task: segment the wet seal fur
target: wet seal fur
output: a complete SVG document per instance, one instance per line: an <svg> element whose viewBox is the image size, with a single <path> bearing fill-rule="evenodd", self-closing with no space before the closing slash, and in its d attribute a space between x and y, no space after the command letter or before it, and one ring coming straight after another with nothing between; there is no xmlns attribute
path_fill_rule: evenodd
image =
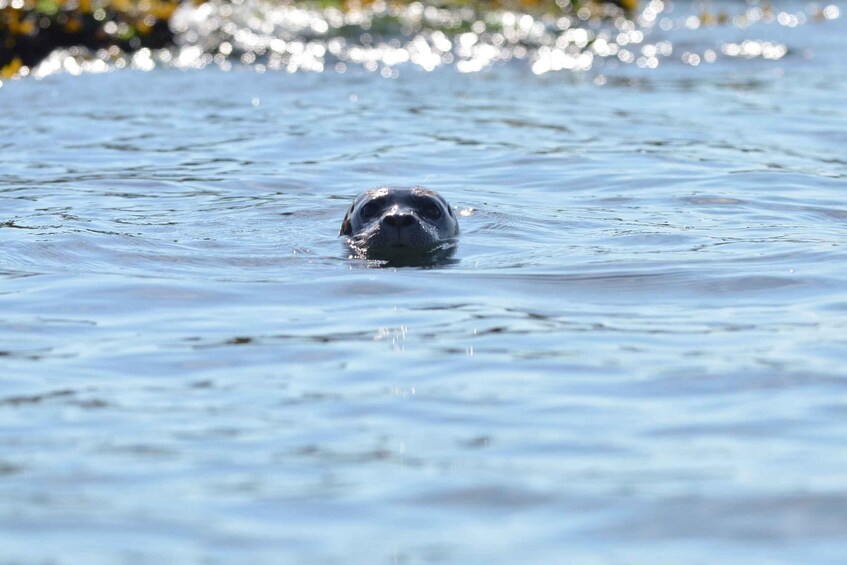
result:
<svg viewBox="0 0 847 565"><path fill-rule="evenodd" d="M450 258L457 247L459 227L455 213L445 199L437 193L422 187L407 189L381 187L360 194L354 201L345 215L339 234L348 237L347 242L356 257L386 261L390 264L407 265L424 265L436 263Z"/></svg>

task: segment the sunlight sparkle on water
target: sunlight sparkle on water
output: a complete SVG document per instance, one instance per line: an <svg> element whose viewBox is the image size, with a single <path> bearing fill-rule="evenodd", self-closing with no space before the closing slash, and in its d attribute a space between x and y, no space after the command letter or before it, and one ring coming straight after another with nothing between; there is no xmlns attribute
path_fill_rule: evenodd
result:
<svg viewBox="0 0 847 565"><path fill-rule="evenodd" d="M176 34L175 47L127 54L114 47L92 53L80 47L57 51L32 71L37 78L59 72L74 74L129 68L146 71L161 66L195 70L212 64L226 71L236 66L254 67L257 71L321 72L327 69L342 73L356 67L395 79L405 65L429 71L449 65L461 72L478 72L504 61L525 61L535 74L570 71L583 72L631 65L648 71L671 61L691 66L715 62L720 57L777 60L789 53L788 45L752 36L739 40L736 34L724 33L728 39L699 52L681 50L674 54L673 43L665 37L667 31L684 29L696 35L721 26L729 30L758 30L762 26L795 27L838 18L842 13L836 5L811 5L800 11L777 11L768 6L739 6L736 14L721 12L685 13L671 2L651 0L631 19L621 11L598 18L585 13L549 15L521 13L506 10L477 12L469 8L446 9L414 3L404 6L375 3L366 8L349 10L306 8L260 0L225 1L213 0L197 6L183 5L170 21Z"/></svg>

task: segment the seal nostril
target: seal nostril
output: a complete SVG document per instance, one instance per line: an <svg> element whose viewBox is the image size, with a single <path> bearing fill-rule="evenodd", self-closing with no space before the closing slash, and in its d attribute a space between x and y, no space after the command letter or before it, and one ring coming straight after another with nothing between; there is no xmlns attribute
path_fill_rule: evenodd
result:
<svg viewBox="0 0 847 565"><path fill-rule="evenodd" d="M414 222L414 217L409 214L394 214L392 215L388 215L384 217L384 222L388 225L394 227L406 227L410 225Z"/></svg>

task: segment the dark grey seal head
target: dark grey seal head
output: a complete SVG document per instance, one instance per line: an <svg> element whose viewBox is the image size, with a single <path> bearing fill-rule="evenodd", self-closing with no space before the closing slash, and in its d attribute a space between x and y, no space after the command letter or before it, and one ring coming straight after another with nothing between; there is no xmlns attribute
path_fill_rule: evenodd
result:
<svg viewBox="0 0 847 565"><path fill-rule="evenodd" d="M457 218L449 204L436 192L420 187L408 189L378 188L365 192L356 198L344 218L339 235L348 236L348 244L358 258L381 259L393 264L422 265L432 264L448 259L456 249L459 230Z"/></svg>

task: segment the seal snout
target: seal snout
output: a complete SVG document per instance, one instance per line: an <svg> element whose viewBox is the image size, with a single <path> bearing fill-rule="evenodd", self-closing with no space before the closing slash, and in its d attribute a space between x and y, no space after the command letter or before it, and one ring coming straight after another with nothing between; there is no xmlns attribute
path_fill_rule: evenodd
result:
<svg viewBox="0 0 847 565"><path fill-rule="evenodd" d="M406 212L396 212L383 215L382 222L388 226L400 229L410 226L417 221L413 214Z"/></svg>

